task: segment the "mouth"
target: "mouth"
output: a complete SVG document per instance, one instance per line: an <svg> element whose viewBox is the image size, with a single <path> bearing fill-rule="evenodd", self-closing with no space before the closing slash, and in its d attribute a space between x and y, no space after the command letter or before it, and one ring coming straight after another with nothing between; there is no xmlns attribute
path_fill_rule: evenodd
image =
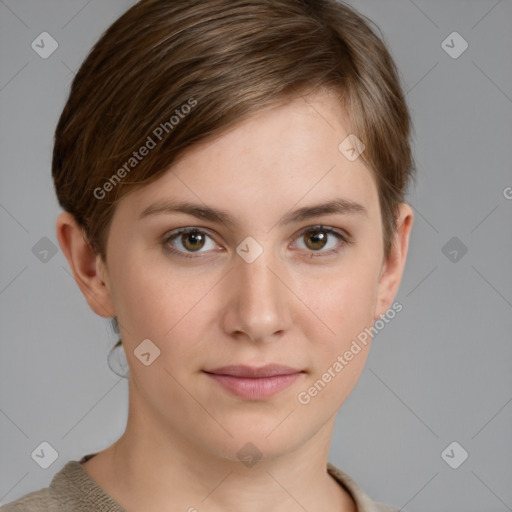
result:
<svg viewBox="0 0 512 512"><path fill-rule="evenodd" d="M210 378L219 384L226 390L239 397L248 400L262 400L272 397L288 387L305 373L301 370L276 364L270 364L259 368L244 365L232 366L228 366L207 371L202 370Z"/></svg>

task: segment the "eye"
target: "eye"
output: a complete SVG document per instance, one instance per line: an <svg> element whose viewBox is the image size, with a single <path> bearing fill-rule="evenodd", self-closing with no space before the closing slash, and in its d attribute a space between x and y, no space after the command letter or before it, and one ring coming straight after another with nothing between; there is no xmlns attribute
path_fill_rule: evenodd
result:
<svg viewBox="0 0 512 512"><path fill-rule="evenodd" d="M325 227L320 225L308 228L301 233L298 240L307 240L303 247L298 247L313 252L309 257L325 256L337 253L342 247L351 243L350 238L345 234L334 229ZM318 255L313 253L318 253L322 253Z"/></svg>
<svg viewBox="0 0 512 512"><path fill-rule="evenodd" d="M207 239L213 240L206 232L197 228L191 227L178 230L170 235L166 236L163 242L164 246L168 252L174 253L187 258L192 258L195 257L189 253L199 253L214 249L216 243L212 243L208 248ZM205 251L200 250L206 247Z"/></svg>
<svg viewBox="0 0 512 512"><path fill-rule="evenodd" d="M214 250L216 245L211 236L201 229L196 227L188 227L172 232L164 237L162 244L167 252L181 257L190 258L198 257L194 253L200 254ZM308 257L311 258L331 255L339 252L341 248L352 243L350 237L342 232L329 228L320 225L308 228L302 231L297 240L305 239L306 243L302 247L298 244L299 248L309 252Z"/></svg>

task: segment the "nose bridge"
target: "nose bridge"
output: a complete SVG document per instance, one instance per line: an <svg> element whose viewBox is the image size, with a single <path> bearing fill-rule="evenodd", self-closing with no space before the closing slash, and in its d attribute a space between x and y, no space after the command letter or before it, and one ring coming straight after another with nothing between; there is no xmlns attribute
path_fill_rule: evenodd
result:
<svg viewBox="0 0 512 512"><path fill-rule="evenodd" d="M251 263L244 262L239 264L239 269L238 278L240 280L243 291L243 295L252 301L258 301L269 304L272 300L277 298L276 295L279 291L278 281L275 272L269 270L276 266L272 264L274 259L260 255L258 259Z"/></svg>
<svg viewBox="0 0 512 512"><path fill-rule="evenodd" d="M236 321L232 328L245 332L250 338L263 340L277 332L287 328L289 324L289 316L288 305L290 301L289 292L281 280L282 268L279 264L278 259L270 248L266 248L255 260L249 263L241 257L235 266L234 272L235 292L231 306L234 310Z"/></svg>

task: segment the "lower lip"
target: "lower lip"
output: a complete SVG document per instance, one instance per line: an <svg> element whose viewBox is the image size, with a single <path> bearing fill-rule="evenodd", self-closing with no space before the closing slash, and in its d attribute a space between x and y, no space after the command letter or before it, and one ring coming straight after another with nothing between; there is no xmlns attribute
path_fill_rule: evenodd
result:
<svg viewBox="0 0 512 512"><path fill-rule="evenodd" d="M285 375L278 375L270 377L254 378L248 378L225 375L207 373L207 375L213 379L230 392L242 398L250 400L260 400L271 397L288 387L299 378L302 372Z"/></svg>

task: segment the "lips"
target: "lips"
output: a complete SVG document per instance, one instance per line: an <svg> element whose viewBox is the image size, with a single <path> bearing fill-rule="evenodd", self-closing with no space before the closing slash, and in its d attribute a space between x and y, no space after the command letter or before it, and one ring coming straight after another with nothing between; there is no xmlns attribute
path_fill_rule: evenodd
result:
<svg viewBox="0 0 512 512"><path fill-rule="evenodd" d="M288 375L302 372L301 370L277 364L270 364L259 368L243 365L239 365L227 366L206 372L209 373L219 375L225 375L237 377L254 378L271 377L281 375Z"/></svg>
<svg viewBox="0 0 512 512"><path fill-rule="evenodd" d="M277 364L271 364L261 367L254 367L243 365L226 366L212 370L204 371L206 375L219 384L226 390L239 397L248 400L261 400L269 398L275 395L289 386L306 372L297 369Z"/></svg>

